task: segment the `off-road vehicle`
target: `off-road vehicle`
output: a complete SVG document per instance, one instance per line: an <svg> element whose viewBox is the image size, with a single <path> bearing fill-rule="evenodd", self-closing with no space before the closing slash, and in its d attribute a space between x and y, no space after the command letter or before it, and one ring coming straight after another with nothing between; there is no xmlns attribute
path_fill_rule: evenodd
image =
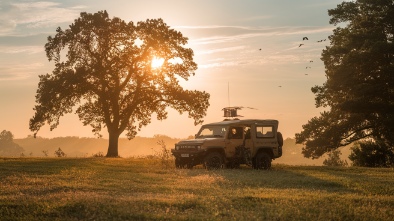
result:
<svg viewBox="0 0 394 221"><path fill-rule="evenodd" d="M256 169L269 169L273 159L281 157L282 155L283 138L280 132L278 132L278 121L269 119L264 120L260 119L238 120L240 119L225 119L224 121L213 123L203 125L195 136L195 139L189 140L183 140L175 144L175 148L171 150L175 158L175 166L178 168L191 168L194 166L202 164L206 169L217 169L225 166L228 168L236 168L243 164L248 165Z"/></svg>

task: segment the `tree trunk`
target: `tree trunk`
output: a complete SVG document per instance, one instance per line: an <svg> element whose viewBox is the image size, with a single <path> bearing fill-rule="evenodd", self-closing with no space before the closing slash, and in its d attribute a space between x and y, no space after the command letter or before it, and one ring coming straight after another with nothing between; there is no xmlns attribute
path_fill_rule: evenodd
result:
<svg viewBox="0 0 394 221"><path fill-rule="evenodd" d="M107 153L106 157L119 157L118 152L118 143L119 135L118 133L109 131L109 144Z"/></svg>

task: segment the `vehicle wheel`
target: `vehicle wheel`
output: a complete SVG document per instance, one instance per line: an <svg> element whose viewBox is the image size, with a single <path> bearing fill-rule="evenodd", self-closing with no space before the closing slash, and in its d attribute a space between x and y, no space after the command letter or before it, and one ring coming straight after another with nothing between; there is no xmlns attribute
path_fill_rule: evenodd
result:
<svg viewBox="0 0 394 221"><path fill-rule="evenodd" d="M193 168L193 164L189 163L187 164L186 165L187 170L188 169L192 169Z"/></svg>
<svg viewBox="0 0 394 221"><path fill-rule="evenodd" d="M282 147L284 142L283 140L283 136L282 136L281 132L277 132L277 140L280 147Z"/></svg>
<svg viewBox="0 0 394 221"><path fill-rule="evenodd" d="M267 170L271 168L271 162L272 160L270 156L265 152L262 152L258 153L255 159L255 169Z"/></svg>
<svg viewBox="0 0 394 221"><path fill-rule="evenodd" d="M236 161L231 161L227 163L226 164L226 168L231 169L239 169L240 167L240 163Z"/></svg>
<svg viewBox="0 0 394 221"><path fill-rule="evenodd" d="M214 169L218 169L222 168L223 164L223 158L221 154L217 152L211 152L206 156L204 160L204 164L205 168L209 170Z"/></svg>
<svg viewBox="0 0 394 221"><path fill-rule="evenodd" d="M186 164L185 162L182 162L182 160L178 158L175 158L175 167L181 169L185 168Z"/></svg>

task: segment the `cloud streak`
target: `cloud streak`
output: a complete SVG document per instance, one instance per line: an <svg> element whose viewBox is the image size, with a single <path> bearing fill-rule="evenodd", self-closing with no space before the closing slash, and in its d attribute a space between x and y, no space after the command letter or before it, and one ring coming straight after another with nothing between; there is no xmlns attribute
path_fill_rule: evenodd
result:
<svg viewBox="0 0 394 221"><path fill-rule="evenodd" d="M22 80L30 78L30 77L38 75L38 73L42 72L40 71L44 65L43 63L30 63L26 64L18 63L14 63L16 64L1 65L0 63L0 81L9 81Z"/></svg>
<svg viewBox="0 0 394 221"><path fill-rule="evenodd" d="M43 53L44 51L44 47L42 46L0 46L0 53L11 54L23 53L26 54L32 54Z"/></svg>
<svg viewBox="0 0 394 221"><path fill-rule="evenodd" d="M333 28L332 26L318 27L282 27L270 28L272 27L256 28L246 27L230 26L192 27L186 27L192 29L198 29L202 31L207 36L193 39L188 42L191 44L215 44L236 41L258 37L263 37L291 35L300 35L302 34L307 35L323 33L329 34L328 33L332 32Z"/></svg>
<svg viewBox="0 0 394 221"><path fill-rule="evenodd" d="M34 2L16 1L6 1L8 0L0 2L0 35L4 36L7 35L22 35L26 32L25 28L36 30L36 29L45 28L53 26L57 26L62 23L74 21L72 20L79 16L80 10L85 6L63 7L60 3L45 1Z"/></svg>

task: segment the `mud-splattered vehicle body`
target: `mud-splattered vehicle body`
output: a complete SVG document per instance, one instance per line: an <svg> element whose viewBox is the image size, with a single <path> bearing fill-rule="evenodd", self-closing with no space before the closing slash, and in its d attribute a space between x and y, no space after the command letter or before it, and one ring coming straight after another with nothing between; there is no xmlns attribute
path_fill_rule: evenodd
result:
<svg viewBox="0 0 394 221"><path fill-rule="evenodd" d="M240 164L246 164L256 169L269 169L273 159L281 157L282 153L283 139L281 134L278 130L278 120L262 120L256 119L242 120L236 119L234 120L225 120L220 122L207 124L203 125L195 136L195 139L189 140L183 140L175 144L175 148L171 150L175 158L175 166L178 168L191 168L194 166L202 164L208 169L214 169L221 168L225 166L229 168L235 168L240 166Z"/></svg>

